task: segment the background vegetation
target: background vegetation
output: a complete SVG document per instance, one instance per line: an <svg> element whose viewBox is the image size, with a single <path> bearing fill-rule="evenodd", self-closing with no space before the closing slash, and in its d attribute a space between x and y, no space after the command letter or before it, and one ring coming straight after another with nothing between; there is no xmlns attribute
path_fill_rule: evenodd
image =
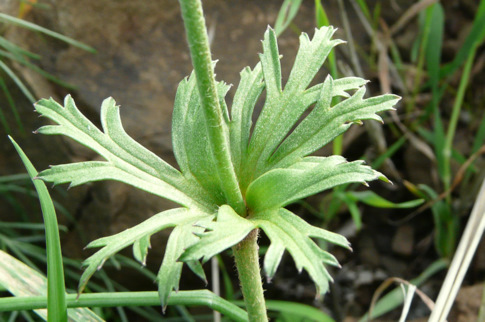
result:
<svg viewBox="0 0 485 322"><path fill-rule="evenodd" d="M257 3L250 3L247 11L242 10L214 1L206 6L209 28L213 33L214 58L220 58L222 74L232 73L234 81L242 66L254 64L258 50L248 50L238 37L247 38L258 49L265 23L274 25L290 57L300 31L332 23L340 29L338 37L349 41L329 59L328 72L335 76L355 75L371 80L371 93L393 92L404 97L396 111L385 115L385 125L367 122L364 127L356 127L321 154L339 153L351 160L363 158L390 178L395 185L371 184L371 191L361 191L360 187L348 185L300 202L291 209L311 222L341 233L351 239L354 252L333 249L344 268L331 272L335 279L331 293L322 299L314 300L314 289L307 275L297 273L290 257L286 257L272 283L265 285L267 298L308 304L327 312L337 320L361 316L369 309L372 296L384 280L393 276L416 281L424 292L434 300L441 285L448 261L452 258L483 178L483 161L485 126L483 86L484 70L485 2L467 1L449 2L419 1L411 5L405 1L338 1L334 8L324 1L271 1L259 8ZM134 72L128 69L125 77L115 81L117 74L104 69L97 73L106 78L95 85L106 89L89 91L81 77L90 76L91 71L75 73L84 67L54 64L56 52L67 55L66 45L40 36L44 45L35 46L40 38L19 34L16 26L4 23L2 38L30 50L34 55L23 55L20 61L6 54L2 55L4 91L2 95L3 129L23 136L20 118L26 133L36 128L29 105L25 103L25 92L8 72L13 71L34 97L58 95L67 89L50 83L46 94L20 65L28 62L78 86L77 97L88 106L98 106L96 98L115 86L126 92L136 92L141 83L131 84L125 80ZM1 242L3 249L42 272L45 260L40 226L29 223L42 220L32 197L36 195L25 175L19 175L21 167L12 167L13 161L2 157L2 181ZM89 227L76 228L80 218L91 211L83 210L82 202L92 207L102 206L103 200L122 196L127 204L134 199L121 193L99 197L94 192L111 190L110 186L75 192L70 202L61 188L56 196L61 224L61 242L79 245L64 255L77 261L65 259L68 281L74 289L79 277L79 261L87 256L78 249L94 238L82 236L89 232ZM131 259L122 256L114 258L88 288L96 290L152 289L150 267L141 270ZM113 60L112 68L126 69L129 60L90 43L89 36L79 38L80 31L61 26L46 18L61 11L53 0L27 13L9 12L38 23L50 21L50 26L97 48L99 54L73 54L87 67L89 59L95 60L109 52ZM482 296L485 262L482 243L470 270L462 294L464 304ZM222 256L219 260L224 298L236 301L241 296L235 292L235 278L231 256ZM133 312L120 308L98 312L107 319L129 319L134 313L152 319L162 318L158 309L137 309ZM107 43L122 51L124 46L140 47L136 54L148 51L141 36L145 34L141 30L130 39L117 39L116 30ZM35 140L30 155L39 170L46 167L44 155L58 149ZM166 313L175 319L203 319L205 312L175 306ZM168 148L139 130L157 122L131 126L132 131L162 152ZM240 24L233 39L220 37L228 11L231 20ZM255 16L263 27L254 36L245 34L246 12ZM157 74L161 78L168 77L174 85L189 72L188 67L178 66L174 75ZM416 299L411 310L411 319L426 316L429 311ZM458 305L454 314L464 319L478 312L478 306L469 308ZM90 156L60 142L62 153L77 158ZM224 52L222 48L236 46L254 61L244 62L233 52ZM126 219L121 225L95 229L99 235L106 235L127 223ZM2 140L2 155L12 154L5 136ZM292 320L294 312L273 313L283 319ZM126 113L136 124L138 106ZM180 33L172 39L184 49L185 41ZM134 273L117 273L115 267L128 266ZM132 18L125 30L137 29L137 18ZM174 89L162 83L161 88L174 97ZM173 47L166 46L172 55L184 55ZM383 319L397 319L398 313L392 313ZM202 288L189 282L183 288ZM475 290L480 296L467 296L469 290ZM281 312L276 301L268 304ZM398 303L388 299L389 309ZM134 279L131 275L142 283L128 283ZM101 221L107 225L116 219ZM168 65L172 58L162 58ZM4 318L16 319L14 314ZM137 70L137 63L129 67ZM308 307L308 314L316 314ZM173 9L175 18L180 13ZM35 144L41 148L35 153Z"/></svg>

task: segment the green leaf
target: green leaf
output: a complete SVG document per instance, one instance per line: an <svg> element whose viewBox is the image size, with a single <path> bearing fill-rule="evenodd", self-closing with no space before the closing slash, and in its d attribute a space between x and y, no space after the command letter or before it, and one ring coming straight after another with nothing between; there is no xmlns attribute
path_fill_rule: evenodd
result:
<svg viewBox="0 0 485 322"><path fill-rule="evenodd" d="M216 167L216 162L210 146L209 135L205 118L201 104L197 86L195 73L192 73L189 79L184 79L179 85L176 96L173 115L172 126L173 137L172 137L174 153L183 174L187 177L201 184L208 192L208 196L214 199L213 203L222 204L225 199L217 172L213 172ZM223 108L226 122L228 118L224 98L230 87L221 81L216 84L220 103Z"/></svg>
<svg viewBox="0 0 485 322"><path fill-rule="evenodd" d="M37 296L46 295L48 286L47 285L48 282L46 277L0 249L0 284L4 287L19 300L23 300L24 304L28 302L32 297ZM93 321L105 321L88 308L68 308L67 313L70 321L78 322ZM46 321L47 319L47 310L43 309L38 309L34 312ZM12 305L1 306L0 311L7 311L12 310ZM44 309L48 306L47 301L44 297ZM1 298L3 303L7 302L10 298Z"/></svg>
<svg viewBox="0 0 485 322"><path fill-rule="evenodd" d="M141 238L136 240L133 245L133 254L134 258L144 266L146 265L146 258L148 253L148 249L151 248L150 241L150 235L146 235Z"/></svg>
<svg viewBox="0 0 485 322"><path fill-rule="evenodd" d="M264 171L265 163L301 116L308 107L308 100L304 100L304 91L321 67L331 49L343 41L330 39L335 31L334 27L324 27L316 30L312 41L305 32L300 37L300 47L292 70L284 90L282 91L280 59L274 31L270 28L266 31L263 43L264 52L260 56L267 94L265 104L255 126L249 147L249 155L246 161L249 167L242 178L249 181L252 177L256 177Z"/></svg>
<svg viewBox="0 0 485 322"><path fill-rule="evenodd" d="M144 240L153 234L158 232L166 228L181 225L194 224L199 221L212 216L211 214L194 210L190 210L183 208L178 208L159 213L153 216L141 223L133 227L114 235L98 239L88 244L86 248L103 247L83 262L83 266L87 266L81 277L79 284L79 293L81 293L90 278L96 270L100 269L107 259L122 249L132 244L137 243L134 247L138 248L140 242L136 241ZM143 259L147 256L145 252L140 258Z"/></svg>
<svg viewBox="0 0 485 322"><path fill-rule="evenodd" d="M271 170L254 181L248 188L246 198L248 208L255 212L282 207L298 200L330 188L346 183L355 182L363 182L375 180L383 175L369 167L363 165L363 161L346 162L344 158L340 156L332 156L330 157L307 157L288 168Z"/></svg>
<svg viewBox="0 0 485 322"><path fill-rule="evenodd" d="M203 263L207 262L213 256L236 244L246 237L249 232L256 228L255 224L251 221L240 216L229 206L224 205L219 208L215 221L207 223L198 223L207 229L205 233L199 234L200 240L186 250L179 259L180 261L197 260L202 259Z"/></svg>
<svg viewBox="0 0 485 322"><path fill-rule="evenodd" d="M346 193L352 200L362 202L370 206L380 208L400 208L398 209L412 208L416 207L424 203L424 199L418 199L400 203L394 203L390 201L383 198L372 191L350 191Z"/></svg>
<svg viewBox="0 0 485 322"><path fill-rule="evenodd" d="M70 95L67 95L64 102L65 107L61 106L52 99L43 99L35 104L35 108L41 115L49 118L59 125L45 125L36 131L40 133L51 135L61 134L69 137L95 151L107 160L107 162L93 161L54 166L50 169L42 171L39 176L42 180L54 182L56 184L70 182L72 187L87 182L101 180L118 180L186 206L204 209L209 209L213 206L206 201L211 199L198 185L185 179L181 173L128 136L122 126L118 107L112 98L104 99L101 109L101 121L104 133L100 130L79 111Z"/></svg>
<svg viewBox="0 0 485 322"><path fill-rule="evenodd" d="M365 92L365 87L360 87L354 95L332 107L331 106L332 98L337 95L344 89L349 89L339 84L341 88L334 89L336 82L329 75L321 88L320 96L315 107L310 113L285 140L274 154L269 161L272 167L284 167L311 153L319 149L347 130L354 123L360 123L361 120L371 119L383 122L382 119L376 113L391 109L397 102L400 98L394 95L383 95L367 99L363 99ZM359 83L355 80L349 81L349 85L351 84L353 88ZM329 96L328 93L335 93Z"/></svg>
<svg viewBox="0 0 485 322"><path fill-rule="evenodd" d="M270 28L266 31L263 43L263 52L260 57L263 76L266 87L266 100L251 137L248 147L236 147L237 151L232 153L237 158L239 151L248 151L243 158L244 169L240 173L240 184L243 192L252 181L271 169L288 167L302 158L319 149L349 128L352 123L359 123L365 119L382 120L376 113L391 109L400 98L394 95L384 95L363 100L366 81L360 78L352 77L334 80L329 76L324 83L307 89L332 49L343 41L331 39L335 31L334 27L323 27L316 30L312 40L304 33L300 38L300 47L287 83L282 89L280 59L274 31ZM332 99L337 96L349 97L332 107ZM244 140L249 136L236 133ZM353 95L349 95L348 90L357 90ZM250 112L251 106L243 110ZM309 113L301 119L305 112ZM300 120L300 123L292 130Z"/></svg>
<svg viewBox="0 0 485 322"><path fill-rule="evenodd" d="M264 269L269 280L273 277L282 257L284 250L287 249L295 261L296 266L299 271L305 269L313 280L317 286L317 290L319 294L324 294L328 288L328 281L333 281L323 263L335 266L340 266L334 256L320 248L311 238L312 237L321 239L338 245L343 247L350 248L347 240L343 236L312 226L296 215L285 209L281 208L276 210L272 210L256 214L252 220L255 224L263 230L271 242L264 260Z"/></svg>
<svg viewBox="0 0 485 322"><path fill-rule="evenodd" d="M230 133L232 158L237 175L241 173L242 162L243 158L247 153L248 145L250 137L250 132L252 124L252 115L257 101L265 86L263 79L261 64L259 62L252 71L248 66L240 72L241 79L239 85L235 94L232 106L231 113Z"/></svg>
<svg viewBox="0 0 485 322"><path fill-rule="evenodd" d="M193 226L193 222L185 225L177 225L171 233L166 246L164 257L157 276L158 290L163 310L166 308L172 290L178 291L182 268L184 263L177 260L182 254L186 248L195 243L199 239L193 233L201 233L203 228ZM198 261L190 262L189 266L194 271L207 283L204 272L199 262Z"/></svg>
<svg viewBox="0 0 485 322"><path fill-rule="evenodd" d="M46 238L47 260L47 274L48 278L47 285L48 305L49 315L50 319L57 321L67 321L67 309L65 295L65 290L64 271L61 248L58 224L54 205L45 184L41 181L33 180L37 173L37 171L27 156L17 143L9 136L9 137L26 168L28 173L34 184L36 190L38 194L44 221Z"/></svg>
<svg viewBox="0 0 485 322"><path fill-rule="evenodd" d="M444 200L438 200L438 195L432 188L420 183L419 188L427 195L430 200L437 200L439 201L434 202L431 208L433 215L435 229L434 240L436 251L443 258L451 258L455 250L460 227L460 222L459 217L454 214L449 203L445 202Z"/></svg>

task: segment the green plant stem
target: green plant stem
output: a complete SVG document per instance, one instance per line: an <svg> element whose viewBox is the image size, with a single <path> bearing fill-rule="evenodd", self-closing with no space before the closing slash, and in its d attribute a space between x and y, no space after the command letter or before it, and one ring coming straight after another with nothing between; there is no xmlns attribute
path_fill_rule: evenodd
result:
<svg viewBox="0 0 485 322"><path fill-rule="evenodd" d="M416 68L416 71L413 83L414 85L411 97L406 105L406 119L409 119L411 114L415 108L415 104L418 93L421 85L422 75L423 70L426 56L426 49L430 32L431 20L431 14L427 14L426 17L422 33L421 43L419 49L418 60Z"/></svg>
<svg viewBox="0 0 485 322"><path fill-rule="evenodd" d="M70 308L85 307L106 307L129 306L160 306L160 301L158 292L154 291L148 292L115 292L101 293L81 294L77 300L77 294L70 294L66 295L67 305ZM195 291L185 291L173 292L168 301L168 305L206 306L220 312L230 319L236 321L247 321L247 316L246 312L235 305L217 296L213 293L207 290L199 290ZM0 299L0 312L5 311L28 310L46 308L47 304L47 300L45 296L35 296L31 297L9 297Z"/></svg>
<svg viewBox="0 0 485 322"><path fill-rule="evenodd" d="M234 255L245 303L249 318L249 321L268 321L264 296L263 291L260 271L257 239L259 230L257 229L250 232L246 238L233 248Z"/></svg>
<svg viewBox="0 0 485 322"><path fill-rule="evenodd" d="M200 0L179 0L183 18L192 61L197 80L197 84L201 101L208 127L209 139L211 146L212 153L216 162L220 183L228 204L241 216L245 216L246 209L232 162L230 152L229 139L225 133L225 124L221 107L219 103L214 76L209 43L201 4Z"/></svg>
<svg viewBox="0 0 485 322"><path fill-rule="evenodd" d="M445 159L444 166L444 171L443 180L445 187L445 191L447 191L451 184L451 167L450 163L451 157L451 151L454 137L458 121L459 116L470 74L476 52L479 42L475 42L471 51L471 52L466 61L455 100L452 111L452 115L451 115L446 136L443 154Z"/></svg>

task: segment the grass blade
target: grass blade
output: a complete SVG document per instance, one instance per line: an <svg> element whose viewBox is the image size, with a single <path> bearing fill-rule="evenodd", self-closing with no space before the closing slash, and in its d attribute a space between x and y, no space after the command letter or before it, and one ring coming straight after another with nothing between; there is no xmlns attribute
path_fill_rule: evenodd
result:
<svg viewBox="0 0 485 322"><path fill-rule="evenodd" d="M276 20L274 28L275 30L276 36L280 36L287 28L291 23L295 17L301 5L302 0L285 0L282 5L279 12Z"/></svg>
<svg viewBox="0 0 485 322"><path fill-rule="evenodd" d="M5 63L0 60L0 69L2 69L14 82L19 88L22 92L32 104L36 101L33 95L32 94L18 77ZM2 15L1 12L0 15Z"/></svg>
<svg viewBox="0 0 485 322"><path fill-rule="evenodd" d="M440 76L443 78L449 76L455 72L471 54L476 43L481 43L485 38L485 1L481 0L471 30L456 56L452 62L441 68Z"/></svg>
<svg viewBox="0 0 485 322"><path fill-rule="evenodd" d="M22 262L0 250L0 283L16 297L6 297L0 298L0 312L5 311L25 310L36 309L35 313L44 319L47 319L47 312L49 312L49 321L63 321L52 318L51 311L41 310L39 309L48 307L48 299L45 295L45 291L47 287L48 282L42 274L34 270ZM68 309L69 320L75 322L104 321L91 311L85 308L80 309ZM37 296L43 299L43 305L36 307L27 307Z"/></svg>
<svg viewBox="0 0 485 322"><path fill-rule="evenodd" d="M48 257L47 271L48 321L67 321L67 310L65 296L64 274L59 233L56 215L54 206L47 189L44 183L39 180L34 180L38 173L28 158L18 144L9 136L10 139L22 160L31 178L38 193L44 220L46 237L47 259Z"/></svg>
<svg viewBox="0 0 485 322"><path fill-rule="evenodd" d="M3 78L0 78L0 86L3 91L5 95L5 97L10 107L20 133L24 133L24 130L22 122L11 94ZM3 112L0 112L0 118L3 125L8 135L9 132L10 134L10 130L6 120L3 115Z"/></svg>
<svg viewBox="0 0 485 322"><path fill-rule="evenodd" d="M58 33L35 24L3 13L0 13L0 21L6 23L19 26L30 30L43 33L49 36L60 40L69 44L87 51L92 53L96 53L95 49L71 38Z"/></svg>
<svg viewBox="0 0 485 322"><path fill-rule="evenodd" d="M452 113L449 123L448 130L446 134L446 138L444 144L444 148L443 152L445 160L443 177L443 181L445 186L445 190L449 189L451 182L451 167L450 163L452 146L455 133L461 109L462 104L464 99L465 93L471 73L471 71L476 52L477 49L480 43L479 42L475 42L470 54L466 61L463 72L460 82L456 98L453 106Z"/></svg>

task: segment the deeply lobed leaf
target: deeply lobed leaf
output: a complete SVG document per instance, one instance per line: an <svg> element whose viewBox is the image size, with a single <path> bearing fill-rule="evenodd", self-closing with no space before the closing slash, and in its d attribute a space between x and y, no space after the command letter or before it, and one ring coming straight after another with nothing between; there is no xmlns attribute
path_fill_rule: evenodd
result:
<svg viewBox="0 0 485 322"><path fill-rule="evenodd" d="M146 244L147 240L152 235L164 229L181 225L186 227L190 227L199 221L210 219L212 214L204 212L182 208L178 208L159 213L151 217L138 225L111 236L100 238L88 244L86 248L103 247L83 262L83 264L86 268L81 277L79 284L79 292L82 292L89 279L96 270L100 269L107 259L122 249L130 245L134 244L134 254L138 253L142 256L138 256L143 262L146 256L146 249L140 250L138 241L142 240Z"/></svg>
<svg viewBox="0 0 485 322"><path fill-rule="evenodd" d="M344 158L340 156L333 156L329 157L307 157L287 168L278 168L267 172L251 183L247 190L246 201L249 208L256 213L271 209L283 207L298 200L344 183L372 181L382 176L379 172L373 170L369 167L363 165L363 161L346 162Z"/></svg>
<svg viewBox="0 0 485 322"><path fill-rule="evenodd" d="M174 106L172 131L173 135L172 137L174 153L182 172L185 176L197 182L206 190L208 195L213 198L212 203L221 205L225 199L220 184L220 179L215 171L216 163L211 149L205 116L203 112L196 83L196 77L194 72L188 79L184 79L179 85L177 92ZM217 91L219 95L220 105L223 106L226 124L228 120L227 111L224 98L230 87L223 82L217 82Z"/></svg>
<svg viewBox="0 0 485 322"><path fill-rule="evenodd" d="M255 106L265 86L262 73L261 64L257 64L252 71L248 66L240 72L241 79L239 85L235 94L232 106L231 113L232 118L230 124L230 136L232 159L237 174L240 175L242 170L242 162L247 153L252 123L252 117Z"/></svg>
<svg viewBox="0 0 485 322"><path fill-rule="evenodd" d="M253 69L245 68L241 73L241 79L233 101L230 120L224 98L230 87L222 82L217 83L217 90L223 113L222 128L230 143L232 163L247 207L248 217L241 217L225 200L216 166L194 74L180 83L177 91L173 116L173 148L180 172L128 136L122 127L118 107L112 98L105 99L101 109L102 131L94 126L76 107L71 97L67 96L62 106L51 99L38 101L35 110L57 123L39 128L40 133L66 135L96 151L106 161L90 161L54 166L40 173L39 178L56 183L68 183L72 186L99 180L117 180L179 203L185 207L162 212L140 224L121 233L94 241L87 247L103 247L85 261L86 269L80 281L80 292L94 272L103 265L105 260L123 248L132 244L134 256L140 263L145 264L152 234L169 227L173 227L157 279L162 307L166 305L170 292L178 289L183 261L202 279L206 279L199 260L205 261L241 241L254 229L261 228L271 241L264 260L264 267L269 280L275 273L285 250L292 256L298 269L307 271L316 284L319 293L324 294L332 280L324 264L338 266L336 259L317 245L311 238L316 238L345 247L350 246L344 237L310 225L283 207L300 199L344 183L371 181L383 176L360 161L348 162L341 156L308 157L354 124L367 119L381 120L377 113L391 109L400 98L393 95L385 95L364 99L366 79L351 77L333 80L329 75L323 83L308 88L331 50L343 41L331 39L336 30L330 26L316 30L312 40L304 33L300 38L300 47L287 83L282 87L280 58L275 33L270 27L265 33L260 63ZM267 95L262 111L251 134L254 109L264 89ZM344 99L334 104L336 96Z"/></svg>
<svg viewBox="0 0 485 322"><path fill-rule="evenodd" d="M343 41L330 39L336 30L332 27L324 27L316 30L312 40L304 33L300 38L300 47L288 81L283 89L281 82L280 58L274 33L270 27L266 32L263 42L264 53L260 55L263 78L266 88L266 101L250 138L249 130L244 132L243 144L250 142L242 147L233 146L235 156L239 155L240 151L247 151L246 155L242 157L244 165L240 177L241 188L244 192L251 182L267 171L277 168L286 168L322 147L349 128L351 124L367 119L382 120L376 113L391 109L399 99L396 95L383 95L368 99L363 99L366 81L355 77L351 77L335 80L328 76L324 83L307 88L332 49ZM331 106L332 99L338 96L347 98L335 106ZM245 113L252 113L253 107L245 107ZM300 120L305 111L309 111L308 116ZM243 88L248 84L242 78L241 83ZM242 114L239 108L233 118ZM358 90L352 95L348 94L349 90ZM300 121L294 132L291 129ZM257 101L251 97L250 101Z"/></svg>
<svg viewBox="0 0 485 322"><path fill-rule="evenodd" d="M228 205L224 205L219 208L215 221L211 222L205 224L206 232L198 235L201 240L187 249L180 258L181 261L194 260L198 260L202 258L202 262L207 262L210 258L236 244L246 237L249 232L256 228L254 223L240 216Z"/></svg>
<svg viewBox="0 0 485 322"><path fill-rule="evenodd" d="M162 307L165 311L169 296L172 290L178 291L180 278L181 276L183 263L178 261L179 258L185 250L188 247L194 244L199 239L193 234L202 232L204 228L194 227L194 222L188 224L176 226L171 233L167 243L162 264L157 275L158 290ZM189 261L187 263L194 273L195 273L207 283L204 271L199 261Z"/></svg>
<svg viewBox="0 0 485 322"><path fill-rule="evenodd" d="M307 108L308 101L304 99L304 91L310 82L321 67L325 59L332 48L343 41L337 40L329 40L335 31L332 27L324 27L316 31L311 41L305 33L300 38L300 47L288 82L283 91L281 83L281 75L280 58L274 31L270 28L266 31L263 43L264 52L260 56L266 90L266 101L260 116L257 121L249 144L248 155L245 160L247 169L242 176L244 186L265 171L265 163Z"/></svg>
<svg viewBox="0 0 485 322"><path fill-rule="evenodd" d="M106 162L92 161L56 166L39 173L39 178L56 184L70 182L74 186L91 181L106 180L118 180L171 200L185 206L203 209L213 209L212 198L199 185L184 178L181 173L128 136L122 127L118 107L112 98L105 99L101 108L101 121L104 133L100 130L79 111L70 95L65 97L64 106L62 106L51 99L47 100L41 100L35 104L35 108L41 115L49 118L59 125L46 125L37 130L38 133L53 135L61 134L69 137L95 151L106 159Z"/></svg>
<svg viewBox="0 0 485 322"><path fill-rule="evenodd" d="M363 99L365 92L365 87L361 87L349 98L331 107L332 97L327 93L334 93L340 90L339 85L329 75L321 87L316 106L309 114L281 144L272 156L268 162L271 168L285 167L314 152L333 140L334 138L343 133L354 123L358 123L362 120L372 119L383 122L381 118L377 113L391 109L397 102L400 98L394 95L383 95L367 99ZM345 90L352 89L347 87Z"/></svg>
<svg viewBox="0 0 485 322"><path fill-rule="evenodd" d="M272 278L281 260L284 250L287 249L294 260L298 270L305 269L316 284L318 294L323 294L327 292L328 288L328 281L333 281L324 264L340 267L334 256L320 248L310 237L314 237L335 243L344 247L348 247L348 241L342 236L310 225L299 217L284 208L280 208L256 214L254 220L260 228L264 230L271 242L264 260L264 267L268 280Z"/></svg>

